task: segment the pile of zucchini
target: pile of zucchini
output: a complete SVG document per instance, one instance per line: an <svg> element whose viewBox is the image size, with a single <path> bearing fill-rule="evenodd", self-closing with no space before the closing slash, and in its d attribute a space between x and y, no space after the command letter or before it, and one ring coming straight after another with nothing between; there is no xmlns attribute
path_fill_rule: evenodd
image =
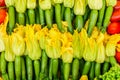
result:
<svg viewBox="0 0 120 80"><path fill-rule="evenodd" d="M116 4L116 0L5 0L7 8L8 14L8 21L7 25L0 24L0 44L2 45L0 48L0 67L1 73L3 80L68 80L70 79L75 80L79 80L80 76L87 75L89 80L93 80L96 76L96 78L103 74L109 70L111 66L115 66L117 63L114 57L115 55L116 44L120 39L120 35L109 36L105 33L106 29L109 24L110 20L113 10L113 8ZM113 41L114 37L116 40ZM6 29L3 28L6 27Z"/></svg>

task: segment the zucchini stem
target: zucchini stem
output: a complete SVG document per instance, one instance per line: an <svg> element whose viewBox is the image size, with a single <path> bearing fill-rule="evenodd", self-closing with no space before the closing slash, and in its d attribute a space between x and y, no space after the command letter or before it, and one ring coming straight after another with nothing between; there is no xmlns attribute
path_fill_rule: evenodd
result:
<svg viewBox="0 0 120 80"><path fill-rule="evenodd" d="M69 80L70 70L70 66L71 68L70 63L64 63L63 68L64 72L63 70L64 80Z"/></svg>
<svg viewBox="0 0 120 80"><path fill-rule="evenodd" d="M55 4L55 12L56 22L58 26L58 28L61 32L65 32L64 31L62 27L61 14L61 5L59 4Z"/></svg>
<svg viewBox="0 0 120 80"><path fill-rule="evenodd" d="M48 10L45 10L45 17L48 29L50 29L52 26L52 21L51 16L51 12L48 8Z"/></svg>
<svg viewBox="0 0 120 80"><path fill-rule="evenodd" d="M34 23L35 25L35 10L33 9L28 9L28 13L29 23L33 25Z"/></svg>

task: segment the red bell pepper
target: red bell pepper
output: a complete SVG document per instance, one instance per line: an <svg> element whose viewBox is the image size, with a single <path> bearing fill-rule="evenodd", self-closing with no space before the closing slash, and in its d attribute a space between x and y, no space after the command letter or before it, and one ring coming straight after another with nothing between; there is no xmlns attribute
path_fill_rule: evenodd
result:
<svg viewBox="0 0 120 80"><path fill-rule="evenodd" d="M6 6L5 5L5 0L0 0L0 7Z"/></svg>
<svg viewBox="0 0 120 80"><path fill-rule="evenodd" d="M0 24L3 23L7 14L6 13L6 9L2 8L0 10Z"/></svg>
<svg viewBox="0 0 120 80"><path fill-rule="evenodd" d="M120 21L120 9L116 9L118 10L114 10L111 18L111 22L118 21Z"/></svg>
<svg viewBox="0 0 120 80"><path fill-rule="evenodd" d="M116 53L115 57L118 63L120 63L120 52L116 51Z"/></svg>
<svg viewBox="0 0 120 80"><path fill-rule="evenodd" d="M115 7L113 8L116 9L120 9L120 0L117 0L117 3Z"/></svg>
<svg viewBox="0 0 120 80"><path fill-rule="evenodd" d="M115 34L120 33L120 22L112 22L112 24L111 22L107 28L107 33L110 34Z"/></svg>

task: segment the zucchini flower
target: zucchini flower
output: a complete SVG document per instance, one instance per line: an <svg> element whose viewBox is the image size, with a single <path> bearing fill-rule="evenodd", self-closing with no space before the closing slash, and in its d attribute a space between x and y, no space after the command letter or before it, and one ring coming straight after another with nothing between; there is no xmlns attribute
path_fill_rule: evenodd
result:
<svg viewBox="0 0 120 80"><path fill-rule="evenodd" d="M26 30L25 38L27 50L28 52L28 56L33 60L35 60L40 59L41 55L41 49L38 42L37 35L35 33L33 28L31 27L33 26L27 25L25 30Z"/></svg>
<svg viewBox="0 0 120 80"><path fill-rule="evenodd" d="M5 0L5 3L7 7L14 6L16 0Z"/></svg>
<svg viewBox="0 0 120 80"><path fill-rule="evenodd" d="M86 41L85 46L84 53L83 54L83 58L87 61L94 61L96 59L97 49L98 48L97 45L96 41L92 38L89 38L84 41Z"/></svg>
<svg viewBox="0 0 120 80"><path fill-rule="evenodd" d="M88 0L88 4L90 8L90 9L94 9L99 10L101 9L103 4L102 0Z"/></svg>
<svg viewBox="0 0 120 80"><path fill-rule="evenodd" d="M51 11L51 6L52 8L51 4L51 0L39 0L39 5L41 10L45 10L45 18L47 25L48 28L50 29L52 26Z"/></svg>
<svg viewBox="0 0 120 80"><path fill-rule="evenodd" d="M18 25L17 23L17 28L14 29L14 33L16 33L20 35L20 36L24 38L25 32L25 27L22 25Z"/></svg>
<svg viewBox="0 0 120 80"><path fill-rule="evenodd" d="M30 9L35 9L36 7L36 0L27 0L27 8Z"/></svg>
<svg viewBox="0 0 120 80"><path fill-rule="evenodd" d="M88 76L86 75L82 75L80 78L80 80L88 80Z"/></svg>
<svg viewBox="0 0 120 80"><path fill-rule="evenodd" d="M109 56L115 56L116 48L116 44L111 42L107 42L106 47L106 55Z"/></svg>
<svg viewBox="0 0 120 80"><path fill-rule="evenodd" d="M55 59L60 58L61 54L60 53L61 49L61 45L60 36L61 34L57 28L58 27L54 27L50 29L52 30L49 31L48 37L47 35L46 40L45 49L48 56L49 57L53 59Z"/></svg>
<svg viewBox="0 0 120 80"><path fill-rule="evenodd" d="M5 51L5 47L4 40L2 36L0 36L0 52Z"/></svg>
<svg viewBox="0 0 120 80"><path fill-rule="evenodd" d="M78 31L79 33L84 25L83 16L81 15L84 15L86 10L85 11L86 7L86 6L85 2L86 4L85 0L75 0L74 9L73 7L74 11L75 16L76 14L75 23L75 27Z"/></svg>
<svg viewBox="0 0 120 80"><path fill-rule="evenodd" d="M92 38L97 39L97 38L100 38L99 36L99 33L100 32L97 27L95 27L93 28L92 35L91 35ZM101 38L102 38L102 37ZM99 39L98 39L99 40ZM101 40L100 41L101 41Z"/></svg>
<svg viewBox="0 0 120 80"><path fill-rule="evenodd" d="M37 1L35 0L27 0L27 6L28 12L29 24L35 24L35 9L37 5Z"/></svg>
<svg viewBox="0 0 120 80"><path fill-rule="evenodd" d="M14 61L15 59L15 54L13 53L12 46L12 36L8 36L4 39L5 41L5 59L8 61Z"/></svg>
<svg viewBox="0 0 120 80"><path fill-rule="evenodd" d="M62 0L52 0L52 4L62 3L64 1Z"/></svg>
<svg viewBox="0 0 120 80"><path fill-rule="evenodd" d="M71 48L62 48L63 52L62 53L62 59L64 63L71 63L73 59L73 49Z"/></svg>
<svg viewBox="0 0 120 80"><path fill-rule="evenodd" d="M26 10L27 4L26 6L27 2L26 0L15 0L15 7L17 12L20 13L24 13Z"/></svg>
<svg viewBox="0 0 120 80"><path fill-rule="evenodd" d="M63 62L66 63L71 63L73 59L73 50L72 43L73 39L71 34L68 32L65 33L61 35L62 47L61 51L62 57Z"/></svg>
<svg viewBox="0 0 120 80"><path fill-rule="evenodd" d="M80 38L80 53L85 53L84 52L85 44L86 43L85 40L87 40L88 36L87 38L87 33L85 29L83 28L82 27L80 34L79 32ZM83 55L84 54L82 54L82 55Z"/></svg>
<svg viewBox="0 0 120 80"><path fill-rule="evenodd" d="M6 26L8 25L1 24L0 27L0 52L5 51L5 47L4 40L7 35L6 30Z"/></svg>
<svg viewBox="0 0 120 80"><path fill-rule="evenodd" d="M103 44L103 42L102 42L98 44L98 50L96 60L97 63L103 63L105 60L105 48Z"/></svg>
<svg viewBox="0 0 120 80"><path fill-rule="evenodd" d="M117 34L110 36L110 37L107 43L106 44L106 55L107 55L112 66L114 66L118 63L117 62L114 56L115 56L116 50L116 46L118 41L120 41L120 35L118 34Z"/></svg>
<svg viewBox="0 0 120 80"><path fill-rule="evenodd" d="M84 52L81 52L85 49L83 47L84 43L80 43L83 41L80 39L80 37L79 33L75 30L73 36L72 46L73 48L74 57L77 58L81 59L83 54L82 53Z"/></svg>
<svg viewBox="0 0 120 80"><path fill-rule="evenodd" d="M40 7L42 10L51 9L51 0L39 0L39 3Z"/></svg>
<svg viewBox="0 0 120 80"><path fill-rule="evenodd" d="M86 0L75 0L74 9L75 16L76 15L84 15L86 7Z"/></svg>
<svg viewBox="0 0 120 80"><path fill-rule="evenodd" d="M11 35L12 39L12 49L15 55L20 56L22 56L24 54L25 48L25 43L24 38L25 30L23 29L25 29L23 25L17 25L17 28L14 29L14 33Z"/></svg>
<svg viewBox="0 0 120 80"><path fill-rule="evenodd" d="M72 63L73 59L73 50L72 43L73 39L72 35L68 32L66 32L62 34L61 37L62 46L61 51L61 57L64 65L63 68L63 74L64 80L68 80L69 79L70 69L70 63ZM67 74L67 75L66 76L66 74Z"/></svg>
<svg viewBox="0 0 120 80"><path fill-rule="evenodd" d="M115 34L115 35L110 36L109 40L106 44L106 55L109 56L115 56L116 48L117 42L120 41L120 35L119 34Z"/></svg>
<svg viewBox="0 0 120 80"><path fill-rule="evenodd" d="M48 36L48 29L49 28L45 27L36 33L38 36L39 44L41 49L45 49L46 39L47 34Z"/></svg>
<svg viewBox="0 0 120 80"><path fill-rule="evenodd" d="M96 41L98 46L98 50L96 60L97 63L103 63L105 60L105 47L103 43L104 39L104 34L100 32L100 35L99 33L98 37Z"/></svg>
<svg viewBox="0 0 120 80"><path fill-rule="evenodd" d="M113 7L117 4L117 0L106 0L106 5L108 6L112 6Z"/></svg>
<svg viewBox="0 0 120 80"><path fill-rule="evenodd" d="M64 0L63 2L65 7L67 7L72 8L74 5L74 0Z"/></svg>
<svg viewBox="0 0 120 80"><path fill-rule="evenodd" d="M24 38L20 35L16 33L13 33L12 36L12 47L13 53L17 56L22 56L24 53L25 47L25 43Z"/></svg>

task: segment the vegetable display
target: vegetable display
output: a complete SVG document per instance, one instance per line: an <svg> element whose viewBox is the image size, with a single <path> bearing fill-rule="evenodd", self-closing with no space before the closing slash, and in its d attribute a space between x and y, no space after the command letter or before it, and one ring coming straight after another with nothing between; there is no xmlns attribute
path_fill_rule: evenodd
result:
<svg viewBox="0 0 120 80"><path fill-rule="evenodd" d="M119 79L120 70L120 27L119 29L120 21L119 15L120 10L119 5L120 7L120 2L116 0L0 0L0 58L0 70L1 76L3 80L71 80L69 79L76 80L108 80L113 78L113 80Z"/></svg>

